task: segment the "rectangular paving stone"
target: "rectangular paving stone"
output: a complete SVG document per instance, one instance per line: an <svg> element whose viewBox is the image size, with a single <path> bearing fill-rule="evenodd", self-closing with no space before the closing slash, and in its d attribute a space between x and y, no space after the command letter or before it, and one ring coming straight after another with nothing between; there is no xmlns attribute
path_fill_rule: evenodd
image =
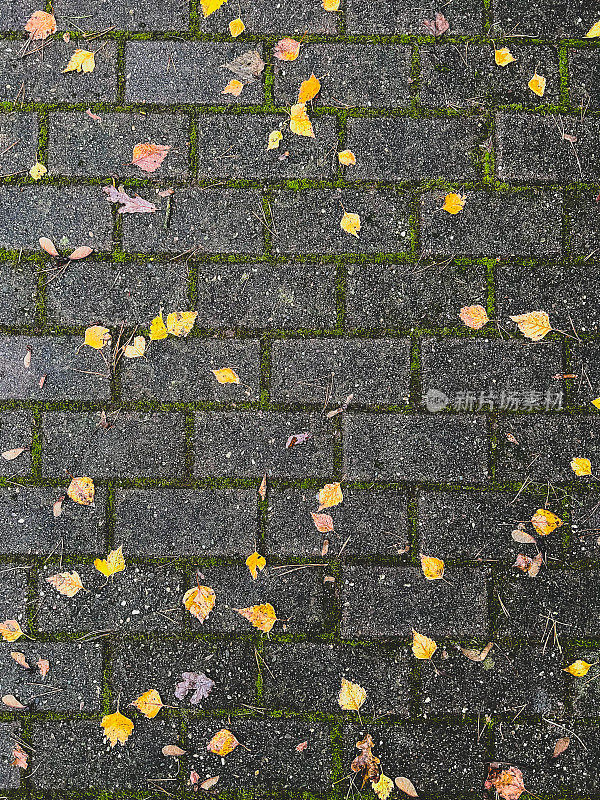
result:
<svg viewBox="0 0 600 800"><path fill-rule="evenodd" d="M571 693L574 699L573 704L575 715L579 717L595 717L599 696L599 688L596 680L589 678L583 680L579 679L571 680L569 675L568 681ZM582 659L590 664L596 664L600 655L596 648L583 648L575 645L569 654L568 661L572 663L575 659ZM593 672L588 673L592 676L595 671L594 667L592 667Z"/></svg>
<svg viewBox="0 0 600 800"><path fill-rule="evenodd" d="M573 103L577 106L596 110L600 104L599 76L600 68L595 50L585 49L570 49L568 53L570 82L570 93Z"/></svg>
<svg viewBox="0 0 600 800"><path fill-rule="evenodd" d="M425 579L420 568L410 567L345 566L342 571L342 613L341 630L343 638L373 638L397 636L408 638L413 628L433 638L437 636L486 637L488 629L486 575L482 570L464 569L452 574L452 584L436 581L430 582Z"/></svg>
<svg viewBox="0 0 600 800"><path fill-rule="evenodd" d="M7 4L7 7L4 9L0 23L0 30L5 31L12 30L22 32L26 23L31 15L40 5L34 0L23 0L23 2Z"/></svg>
<svg viewBox="0 0 600 800"><path fill-rule="evenodd" d="M117 85L116 73L117 63L117 42L94 39L94 51L98 51L93 72L89 73L62 73L76 49L76 42L65 43L59 36L52 40L52 46L40 47L38 42L36 52L22 58L23 40L3 40L0 47L0 100L18 102L64 102L79 103L112 102L116 101Z"/></svg>
<svg viewBox="0 0 600 800"><path fill-rule="evenodd" d="M273 342L271 368L271 386L272 396L275 401L315 403L321 404L331 397L330 403L336 404L336 397L343 401L350 392L354 394L353 404L361 406L382 403L390 404L395 403L404 404L408 401L410 372L410 342L406 339L305 339L301 338Z"/></svg>
<svg viewBox="0 0 600 800"><path fill-rule="evenodd" d="M330 474L333 468L332 432L319 415L291 413L265 412L260 411L251 413L201 412L196 415L195 438L195 460L194 475L201 476L262 477L264 473L279 477L301 477ZM290 436L302 432L312 432L312 438L304 444L287 449L286 443Z"/></svg>
<svg viewBox="0 0 600 800"><path fill-rule="evenodd" d="M497 115L496 123L497 151L496 161L499 179L508 180L567 182L586 180L598 180L600 173L600 162L595 145L600 133L600 121L594 118L563 115L540 116L531 114L506 113ZM575 143L565 139L564 135L577 137Z"/></svg>
<svg viewBox="0 0 600 800"><path fill-rule="evenodd" d="M532 255L557 255L561 253L562 209L562 198L560 194L552 191L536 194L525 192L507 194L481 191L468 192L463 212L453 215L441 211L444 201L445 191L429 192L423 196L421 208L421 226L422 248L425 253L454 255L458 252L467 255Z"/></svg>
<svg viewBox="0 0 600 800"><path fill-rule="evenodd" d="M335 34L338 29L339 14L325 11L321 4L298 5L291 0L279 0L273 3L262 0L255 2L248 0L241 0L235 8L245 25L245 34L271 34L294 35L298 38L306 33L323 34ZM199 12L198 27L201 32L222 33L230 34L228 23L235 15L231 9L212 14L207 19Z"/></svg>
<svg viewBox="0 0 600 800"><path fill-rule="evenodd" d="M230 341L213 341L196 338L180 340L173 338L167 341L152 344L145 358L122 360L120 376L123 398L127 400L143 399L187 402L192 401L243 402L258 400L260 393L260 346L258 340ZM220 385L212 372L224 367L232 368L240 378L241 384Z"/></svg>
<svg viewBox="0 0 600 800"><path fill-rule="evenodd" d="M273 249L276 254L297 253L391 253L407 251L410 242L408 196L388 190L365 189L361 191L349 190L322 190L302 191L278 190L273 193L271 204L273 224L276 233L273 239ZM361 227L358 238L344 231L340 225L344 211L359 214Z"/></svg>
<svg viewBox="0 0 600 800"><path fill-rule="evenodd" d="M60 276L48 283L46 291L46 309L49 320L65 325L88 326L95 323L107 326L136 325L147 327L163 306L168 313L172 310L182 310L189 306L187 291L187 265L178 261L168 263L144 262L120 263L77 261L70 264Z"/></svg>
<svg viewBox="0 0 600 800"><path fill-rule="evenodd" d="M138 32L173 30L183 31L189 28L189 6L186 0L144 0L140 2L132 3L127 0L100 0L91 5L82 0L55 0L54 13L61 23L61 28L67 27L72 30L101 31L113 27L117 29Z"/></svg>
<svg viewBox="0 0 600 800"><path fill-rule="evenodd" d="M101 121L95 121L84 112L50 113L49 122L48 167L50 175L83 176L118 175L122 177L146 178L147 174L137 166L129 163L135 144L147 142L170 146L171 149L156 175L165 181L186 177L189 171L189 117L179 114L148 114L100 113Z"/></svg>
<svg viewBox="0 0 600 800"><path fill-rule="evenodd" d="M346 169L346 178L353 179L416 180L443 177L451 180L476 178L475 158L479 144L484 140L486 132L485 121L475 118L434 118L348 118L346 144L357 156L357 164ZM431 157L435 152L443 152L443 158Z"/></svg>
<svg viewBox="0 0 600 800"><path fill-rule="evenodd" d="M416 6L408 0L387 0L377 5L369 5L352 0L348 0L346 8L346 21L348 32L352 34L405 34L428 35L422 19L433 19L434 13L428 13L429 9ZM450 26L450 34L470 34L474 35L482 33L482 21L481 6L474 0L466 0L456 7L452 6Z"/></svg>
<svg viewBox="0 0 600 800"><path fill-rule="evenodd" d="M259 254L263 248L262 204L259 191L250 189L225 189L207 190L196 188L177 191L172 203L167 229L165 227L166 199L156 198L160 209L152 214L133 214L123 221L124 249L137 252L148 252L241 253Z"/></svg>
<svg viewBox="0 0 600 800"><path fill-rule="evenodd" d="M0 614L2 620L7 619L17 620L26 633L27 605L28 592L27 581L27 570L17 566L3 565L0 569Z"/></svg>
<svg viewBox="0 0 600 800"><path fill-rule="evenodd" d="M100 187L55 187L43 186L13 187L9 186L0 187L0 203L4 211L0 221L0 248L18 250L23 249L39 251L39 237L44 236L59 241L65 241L74 248L81 245L87 245L95 249L108 250L112 249L112 218L108 204L102 202Z"/></svg>
<svg viewBox="0 0 600 800"><path fill-rule="evenodd" d="M35 273L35 265L16 260L0 261L0 325L30 325L34 320L37 289L37 277Z"/></svg>
<svg viewBox="0 0 600 800"><path fill-rule="evenodd" d="M221 791L253 787L268 789L274 787L284 790L291 789L305 789L314 792L329 790L331 783L331 746L329 728L325 723L311 720L291 719L248 719L236 718L231 720L225 718L190 720L184 747L190 752L190 765L203 777L219 772ZM223 760L207 751L205 744L223 727L227 727L248 750L238 747ZM304 741L309 741L309 745L303 753L296 752L295 746Z"/></svg>
<svg viewBox="0 0 600 800"><path fill-rule="evenodd" d="M310 514L317 511L316 491L292 488L269 490L268 501L269 509L266 542L267 552L283 556L320 556L324 539L330 540L329 556L336 555L345 544L343 554L350 556L380 555L388 557L403 553L408 547L409 538L406 494L400 492L355 489L343 486L344 503L325 511L334 519L334 532L319 533Z"/></svg>
<svg viewBox="0 0 600 800"><path fill-rule="evenodd" d="M55 553L98 553L104 551L106 490L101 487L96 487L93 506L85 507L67 500L63 503L61 517L53 517L53 503L65 493L65 489L21 486L8 486L0 490L0 525L7 535L0 539L0 552L4 554L33 554L37 555Z"/></svg>
<svg viewBox="0 0 600 800"><path fill-rule="evenodd" d="M16 739L20 737L19 725L15 722L0 722L0 787L3 789L18 789L20 785L20 770L10 765L13 759L12 752Z"/></svg>
<svg viewBox="0 0 600 800"><path fill-rule="evenodd" d="M184 467L184 419L182 413L140 412L122 412L107 430L98 427L99 415L94 413L70 413L48 412L43 415L43 442L42 470L45 475L64 475L64 469L98 477L114 475L164 477L181 475Z"/></svg>
<svg viewBox="0 0 600 800"><path fill-rule="evenodd" d="M393 646L350 646L325 643L308 643L281 644L271 642L263 649L262 656L264 663L261 703L275 710L289 709L296 712L321 711L334 714L339 712L338 698L341 678L356 682L367 691L370 714L408 717L410 711L411 695L410 689L412 664L408 648Z"/></svg>
<svg viewBox="0 0 600 800"><path fill-rule="evenodd" d="M197 324L200 328L299 329L319 329L334 327L336 320L336 269L334 264L320 263L218 263L207 262L198 264L197 283L198 287Z"/></svg>
<svg viewBox="0 0 600 800"><path fill-rule="evenodd" d="M335 154L338 145L335 116L323 116L313 120L314 138L296 136L289 131L289 115L225 114L199 116L197 145L198 155L198 175L200 179L215 177L242 178L331 178L337 171ZM280 130L283 136L277 149L267 150L268 137L273 130Z"/></svg>
<svg viewBox="0 0 600 800"><path fill-rule="evenodd" d="M382 45L311 43L303 46L301 59L291 62L277 62L275 66L275 76L273 92L276 103L288 106L296 102L301 83L312 73L318 76L327 75L327 80L322 81L321 90L313 102L315 106L331 106L343 108L366 107L407 107L410 103L410 84L411 54L410 47L402 45Z"/></svg>
<svg viewBox="0 0 600 800"><path fill-rule="evenodd" d="M497 431L498 442L496 452L498 480L506 479L522 481L526 476L535 481L570 481L576 478L569 464L575 456L585 456L595 463L600 457L600 419L590 416L583 417L535 414L531 414L526 417L501 418L498 422ZM519 441L517 446L506 438L506 433L510 433Z"/></svg>
<svg viewBox="0 0 600 800"><path fill-rule="evenodd" d="M262 104L264 98L263 75L252 83L245 84L241 94L238 98L221 92L234 75L223 66L250 49L261 51L260 45L227 42L171 41L138 41L128 42L126 48L126 82L125 97L127 102L177 105L181 104L234 105Z"/></svg>
<svg viewBox="0 0 600 800"><path fill-rule="evenodd" d="M138 566L129 561L124 572L108 582L90 563L70 564L68 570L77 570L87 591L80 591L72 598L62 596L45 579L59 571L58 564L47 564L40 570L38 587L39 601L36 607L36 624L41 632L57 632L140 631L160 631L174 633L182 628L183 606L181 599L186 589L186 580L182 571L168 566ZM130 553L123 551L126 562Z"/></svg>
<svg viewBox="0 0 600 800"><path fill-rule="evenodd" d="M23 410L15 410L13 411L5 411L0 413L0 453L18 448L25 448L25 451L16 458L10 461L0 458L0 475L5 476L18 475L27 475L31 469L31 455L30 450L32 439L32 433L31 426L32 420L30 412Z"/></svg>
<svg viewBox="0 0 600 800"><path fill-rule="evenodd" d="M148 556L189 555L214 556L244 556L253 551L256 535L257 496L254 490L241 489L221 490L142 490L133 489L118 491L115 499L116 531L115 536L129 552Z"/></svg>
<svg viewBox="0 0 600 800"><path fill-rule="evenodd" d="M572 381L573 401L584 407L593 401L600 393L600 371L598 362L599 348L598 343L591 341L573 346L571 361L572 370L578 377Z"/></svg>
<svg viewBox="0 0 600 800"><path fill-rule="evenodd" d="M0 399L51 400L98 400L110 398L111 393L108 368L100 353L89 348L81 349L83 338L76 336L37 337L33 336L9 336L0 338ZM24 367L24 359L29 351L31 355L30 367ZM40 387L40 381L45 375L44 384Z"/></svg>
<svg viewBox="0 0 600 800"><path fill-rule="evenodd" d="M36 711L69 711L100 712L102 708L103 674L102 647L100 642L86 642L32 643L21 640L16 644L0 643L0 662L2 666L0 673L0 687L3 694L12 694L26 705L33 701L32 709ZM18 665L10 655L15 648L24 655L32 670L27 670ZM50 668L46 677L42 678L36 665L39 659L49 660Z"/></svg>
<svg viewBox="0 0 600 800"><path fill-rule="evenodd" d="M487 458L487 436L483 417L455 415L433 418L426 416L358 413L344 419L345 437L345 470L349 478L392 479L415 481L465 480L484 481L488 475Z"/></svg>
<svg viewBox="0 0 600 800"><path fill-rule="evenodd" d="M353 328L406 327L420 324L433 326L458 324L458 314L462 306L477 303L487 305L487 287L484 267L480 264L464 266L448 260L438 264L424 259L418 264L398 264L362 263L348 264L346 325Z"/></svg>
<svg viewBox="0 0 600 800"><path fill-rule="evenodd" d="M568 222L570 230L570 248L573 256L584 256L588 258L596 254L600 246L600 236L596 229L595 223L598 209L596 199L597 194L595 190L581 190L572 196L568 217Z"/></svg>
<svg viewBox="0 0 600 800"><path fill-rule="evenodd" d="M600 497L595 492L580 496L574 495L570 502L570 528L568 545L566 549L567 560L575 563L596 562L600 553L600 546L598 542L600 538Z"/></svg>
<svg viewBox="0 0 600 800"><path fill-rule="evenodd" d="M38 120L36 114L26 113L10 113L0 115L0 174L26 173L37 160L38 128Z"/></svg>
<svg viewBox="0 0 600 800"><path fill-rule="evenodd" d="M494 20L505 34L511 33L520 36L528 36L548 38L570 37L582 39L597 19L595 4L582 0L547 0L543 4L531 6L522 0L494 0L493 5Z"/></svg>
<svg viewBox="0 0 600 800"><path fill-rule="evenodd" d="M420 47L421 60L420 101L424 106L458 108L505 105L518 103L528 107L559 103L560 79L558 68L558 52L556 48L547 46L518 45L510 42L510 50L516 60L505 68L499 68L494 59L493 45L438 45ZM543 98L538 97L528 88L528 83L536 70L547 79L546 88Z"/></svg>
<svg viewBox="0 0 600 800"><path fill-rule="evenodd" d="M231 641L211 642L188 638L182 642L153 640L144 642L122 637L112 642L112 657L111 690L132 698L140 696L150 686L157 689L163 702L177 709L203 711L255 703L256 691L257 663L252 643ZM175 686L182 681L183 672L204 673L214 681L215 685L208 696L197 705L190 704L191 692L183 699L175 697Z"/></svg>

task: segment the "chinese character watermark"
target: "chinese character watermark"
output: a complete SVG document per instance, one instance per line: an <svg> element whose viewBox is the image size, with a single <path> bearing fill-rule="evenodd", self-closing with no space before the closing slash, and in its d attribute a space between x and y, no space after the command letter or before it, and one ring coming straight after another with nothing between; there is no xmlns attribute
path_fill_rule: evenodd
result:
<svg viewBox="0 0 600 800"><path fill-rule="evenodd" d="M516 390L492 389L475 391L471 390L461 390L451 397L442 391L430 387L423 397L423 403L427 411L436 412L446 409L465 412L486 411L541 411L558 410L562 408L563 400L563 391L550 389L545 391L529 390L520 391Z"/></svg>

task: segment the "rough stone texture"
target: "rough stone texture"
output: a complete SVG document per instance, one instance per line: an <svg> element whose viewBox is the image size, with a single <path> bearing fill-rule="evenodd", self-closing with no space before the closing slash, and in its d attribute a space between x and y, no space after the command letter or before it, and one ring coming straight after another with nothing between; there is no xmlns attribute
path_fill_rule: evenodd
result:
<svg viewBox="0 0 600 800"><path fill-rule="evenodd" d="M0 118L0 174L5 174L15 170L26 173L37 159L38 120L34 114L22 113L4 114Z"/></svg>
<svg viewBox="0 0 600 800"><path fill-rule="evenodd" d="M20 782L20 776L18 771L11 764L12 758L11 753L15 743L15 739L19 736L19 725L15 722L1 722L0 727L0 786L4 789L14 789L19 788Z"/></svg>
<svg viewBox="0 0 600 800"><path fill-rule="evenodd" d="M595 222L597 211L596 191L582 190L573 194L571 211L568 216L570 226L571 240L570 244L573 255L583 256L587 259L591 258L597 251L600 246L600 237L596 229Z"/></svg>
<svg viewBox="0 0 600 800"><path fill-rule="evenodd" d="M133 3L129 0L100 0L91 5L83 0L58 0L54 5L54 13L61 22L62 26L76 30L80 28L92 31L101 31L113 27L119 29L137 32L175 30L188 30L189 4L184 0L145 0Z"/></svg>
<svg viewBox="0 0 600 800"><path fill-rule="evenodd" d="M3 569L0 573L0 615L3 620L7 618L17 620L25 631L26 629L27 576L27 570L17 568L15 569Z"/></svg>
<svg viewBox="0 0 600 800"><path fill-rule="evenodd" d="M32 265L15 261L0 262L0 324L7 325L18 325L31 324L34 318L37 286L37 279Z"/></svg>
<svg viewBox="0 0 600 800"><path fill-rule="evenodd" d="M571 49L569 53L569 66L571 78L571 96L576 105L597 109L600 102L600 93L598 89L598 72L600 68L594 50L585 50Z"/></svg>
<svg viewBox="0 0 600 800"><path fill-rule="evenodd" d="M568 37L582 38L597 20L597 8L586 0L549 0L532 7L522 0L493 0L494 18L504 33L515 33L520 36L528 36L548 38Z"/></svg>
<svg viewBox="0 0 600 800"><path fill-rule="evenodd" d="M576 496L572 498L570 511L571 519L571 530L566 554L568 559L576 563L597 562L600 554L600 529L599 498L596 492L582 496Z"/></svg>
<svg viewBox="0 0 600 800"><path fill-rule="evenodd" d="M374 5L366 5L355 0L349 0L346 9L347 27L350 34L413 34L428 35L422 20L433 18L434 14L424 7L420 8L405 0L390 0ZM481 6L473 0L467 0L458 7L452 8L450 34L478 34L482 32L482 23Z"/></svg>
<svg viewBox="0 0 600 800"><path fill-rule="evenodd" d="M25 448L24 452L10 461L0 457L0 475L5 476L27 475L31 469L31 416L27 411L21 410L5 411L0 414L0 454L18 448Z"/></svg>

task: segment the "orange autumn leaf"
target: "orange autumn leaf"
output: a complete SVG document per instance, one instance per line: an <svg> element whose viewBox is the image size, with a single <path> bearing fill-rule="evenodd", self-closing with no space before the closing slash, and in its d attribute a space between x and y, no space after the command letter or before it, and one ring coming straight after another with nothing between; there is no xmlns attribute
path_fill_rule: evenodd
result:
<svg viewBox="0 0 600 800"><path fill-rule="evenodd" d="M437 649L437 645L435 641L413 629L413 638L412 649L413 653L417 659L430 660Z"/></svg>
<svg viewBox="0 0 600 800"><path fill-rule="evenodd" d="M320 90L321 85L320 82L313 73L309 79L303 81L300 88L298 98L298 103L305 103L313 99L317 95Z"/></svg>
<svg viewBox="0 0 600 800"><path fill-rule="evenodd" d="M357 213L345 211L340 222L340 227L346 232L358 239L358 232L361 228L360 217Z"/></svg>
<svg viewBox="0 0 600 800"><path fill-rule="evenodd" d="M169 152L170 146L154 144L149 142L145 143L136 144L133 149L132 161L131 163L147 173L155 172L161 165Z"/></svg>
<svg viewBox="0 0 600 800"><path fill-rule="evenodd" d="M338 153L338 160L341 165L346 166L352 166L356 164L356 158L354 154L351 150L347 149Z"/></svg>
<svg viewBox="0 0 600 800"><path fill-rule="evenodd" d="M256 605L242 609L236 609L238 613L249 621L255 627L266 633L270 631L277 620L276 614L273 606L269 603Z"/></svg>
<svg viewBox="0 0 600 800"><path fill-rule="evenodd" d="M130 704L137 708L146 718L151 719L155 717L163 706L158 690L154 689L151 689L142 694Z"/></svg>
<svg viewBox="0 0 600 800"><path fill-rule="evenodd" d="M80 577L77 571L73 570L72 572L63 572L47 577L46 581L56 589L61 594L68 597L73 597L81 590L84 588Z"/></svg>
<svg viewBox="0 0 600 800"><path fill-rule="evenodd" d="M24 634L17 620L6 620L0 623L0 634L5 642L13 642L20 638Z"/></svg>
<svg viewBox="0 0 600 800"><path fill-rule="evenodd" d="M533 92L540 97L544 96L546 85L546 79L543 75L538 75L536 71L535 71L533 76L528 83L528 85L532 92Z"/></svg>
<svg viewBox="0 0 600 800"><path fill-rule="evenodd" d="M255 551L247 558L245 562L249 569L252 576L253 580L257 580L258 575L258 571L262 571L266 566L266 559L257 552Z"/></svg>
<svg viewBox="0 0 600 800"><path fill-rule="evenodd" d="M338 703L343 710L359 711L365 701L367 693L361 686L342 677L341 682L341 687L338 698Z"/></svg>
<svg viewBox="0 0 600 800"><path fill-rule="evenodd" d="M67 490L67 494L72 501L78 504L86 506L90 506L94 504L95 488L92 479L86 476L79 476L72 479Z"/></svg>
<svg viewBox="0 0 600 800"><path fill-rule="evenodd" d="M469 327L476 330L481 328L490 321L485 308L480 305L473 305L471 306L462 307L460 310L459 316L463 323Z"/></svg>
<svg viewBox="0 0 600 800"><path fill-rule="evenodd" d="M55 17L51 14L39 10L34 12L28 20L25 26L25 31L29 34L29 38L33 40L44 40L50 35L56 33L57 27Z"/></svg>
<svg viewBox="0 0 600 800"><path fill-rule="evenodd" d="M214 735L207 746L207 750L219 756L224 757L233 751L239 744L239 742L229 729L223 728Z"/></svg>
<svg viewBox="0 0 600 800"><path fill-rule="evenodd" d="M539 508L531 518L531 522L537 533L542 536L547 536L555 530L563 525L563 521L557 516L548 510Z"/></svg>
<svg viewBox="0 0 600 800"><path fill-rule="evenodd" d="M28 756L27 754L18 743L13 747L12 754L13 760L10 765L22 769L27 769L28 765Z"/></svg>
<svg viewBox="0 0 600 800"><path fill-rule="evenodd" d="M500 66L506 66L516 60L507 47L495 50L495 63Z"/></svg>
<svg viewBox="0 0 600 800"><path fill-rule="evenodd" d="M222 368L215 370L211 370L218 382L222 384L227 384L231 383L235 384L239 384L240 382L239 376L237 375L235 371L229 368Z"/></svg>
<svg viewBox="0 0 600 800"><path fill-rule="evenodd" d="M519 329L524 336L534 341L539 341L552 330L550 323L548 314L543 311L534 311L519 315L510 316L511 320L517 323Z"/></svg>
<svg viewBox="0 0 600 800"><path fill-rule="evenodd" d="M421 554L420 556L422 569L424 575L427 580L434 580L443 578L445 566L443 560L441 559Z"/></svg>
<svg viewBox="0 0 600 800"><path fill-rule="evenodd" d="M290 128L291 132L297 135L304 136L311 138L315 137L313 128L306 111L306 103L297 103L291 107L290 114Z"/></svg>
<svg viewBox="0 0 600 800"><path fill-rule="evenodd" d="M245 26L243 22L239 17L229 22L229 27L230 33L232 37L237 38L245 30Z"/></svg>
<svg viewBox="0 0 600 800"><path fill-rule="evenodd" d="M240 81L236 79L231 79L222 91L221 94L231 94L232 96L239 97L243 89L244 84Z"/></svg>
<svg viewBox="0 0 600 800"><path fill-rule="evenodd" d="M184 596L182 601L186 609L197 619L203 624L212 610L215 604L216 596L212 588L206 586L200 585L187 591Z"/></svg>
<svg viewBox="0 0 600 800"><path fill-rule="evenodd" d="M291 38L285 38L278 41L273 50L273 53L276 58L283 61L293 61L298 57L301 45L301 43Z"/></svg>
<svg viewBox="0 0 600 800"><path fill-rule="evenodd" d="M325 508L329 508L337 505L343 501L343 495L340 482L327 484L319 491L316 498L319 504L319 511Z"/></svg>
<svg viewBox="0 0 600 800"><path fill-rule="evenodd" d="M464 195L451 192L451 193L446 194L443 206L442 205L443 210L452 215L458 214L463 210L467 196Z"/></svg>
<svg viewBox="0 0 600 800"><path fill-rule="evenodd" d="M112 714L104 716L101 722L101 726L104 730L104 739L110 743L111 748L115 746L118 742L124 745L134 729L134 723L118 711Z"/></svg>
<svg viewBox="0 0 600 800"><path fill-rule="evenodd" d="M330 532L334 532L334 526L332 517L330 515L326 514L311 512L311 516L316 527L319 532L323 533Z"/></svg>

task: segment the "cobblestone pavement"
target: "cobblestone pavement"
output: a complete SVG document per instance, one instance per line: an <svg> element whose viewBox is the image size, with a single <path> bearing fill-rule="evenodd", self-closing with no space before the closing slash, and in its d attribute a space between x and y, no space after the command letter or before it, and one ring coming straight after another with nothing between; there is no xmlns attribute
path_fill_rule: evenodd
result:
<svg viewBox="0 0 600 800"><path fill-rule="evenodd" d="M348 780L357 740L370 732L386 775L410 777L422 797L480 797L490 760L521 768L527 788L538 798L599 796L600 499L595 478L575 476L569 464L576 455L600 464L598 333L600 66L597 41L584 36L600 15L593 0L455 0L439 9L404 0L342 0L339 12L326 12L318 0L232 0L206 19L194 0L54 0L58 34L28 45L23 26L38 6L34 0L6 0L0 13L0 452L26 448L13 460L0 459L0 619L17 619L29 638L0 644L0 689L27 705L23 711L0 710L0 787L4 798L191 795L190 771L220 779L209 795L351 799L361 788ZM102 352L81 345L88 325L108 325L114 342L145 334L161 309L199 312L190 337L151 343L145 357L106 365ZM545 563L535 579L512 567L519 551L534 557L537 547L512 541L511 532L540 508L554 511L565 523L539 542ZM266 69L235 98L221 92L232 75L222 66L247 50L259 50ZM322 89L309 106L315 139L291 135L288 110L313 71ZM311 521L318 489L341 480L344 502L330 510L336 532L321 535ZM198 707L176 699L173 689L185 670L208 673L216 687ZM157 204L157 213L119 215L101 190L112 183ZM197 576L216 592L216 606L202 626L181 603ZM554 330L539 343L525 340L509 316L535 310L547 311ZM64 502L61 517L52 511L74 475L88 475L97 487L94 507ZM148 175L129 163L133 146L143 141L172 147L160 170ZM99 722L118 708L136 723L127 744L108 747ZM267 637L234 610L269 601L279 619ZM76 569L87 590L64 598L45 581L48 575ZM342 677L357 683L368 693L359 715L337 705ZM127 569L106 583L92 562L122 545ZM89 258L65 264L39 250L40 236L50 237L63 255L84 244L95 250ZM243 744L223 760L205 749L209 739L224 726ZM167 706L147 720L127 704L153 687ZM93 73L62 73L75 47L96 51ZM475 332L459 321L461 306L486 306L491 322ZM432 663L413 657L412 628L438 642ZM286 35L302 41L300 56L290 63L273 58L273 46ZM47 677L23 669L9 656L14 650L51 663ZM445 559L444 580L424 580L419 553ZM451 29L436 39L422 25L441 9ZM448 191L466 195L464 211L452 216L441 209ZM244 560L258 549L268 566L253 582ZM340 229L343 210L361 215L358 239ZM210 372L226 366L236 370L241 384L219 385ZM468 661L456 647L480 648L496 643L484 662ZM577 658L594 664L583 679L562 671ZM27 771L11 765L16 740L30 756ZM494 48L508 47L516 60L506 67L495 65ZM548 81L542 98L527 87L535 71ZM289 435L310 431L310 441L286 450ZM227 25L239 15L246 31L234 40ZM348 148L357 165L342 167L336 153ZM280 148L267 151L268 134L282 130ZM568 751L552 759L556 740L570 737ZM28 175L36 160L48 168L39 182ZM178 759L161 754L168 743L187 751ZM327 418L351 394L349 410ZM267 473L266 498L256 491Z"/></svg>

